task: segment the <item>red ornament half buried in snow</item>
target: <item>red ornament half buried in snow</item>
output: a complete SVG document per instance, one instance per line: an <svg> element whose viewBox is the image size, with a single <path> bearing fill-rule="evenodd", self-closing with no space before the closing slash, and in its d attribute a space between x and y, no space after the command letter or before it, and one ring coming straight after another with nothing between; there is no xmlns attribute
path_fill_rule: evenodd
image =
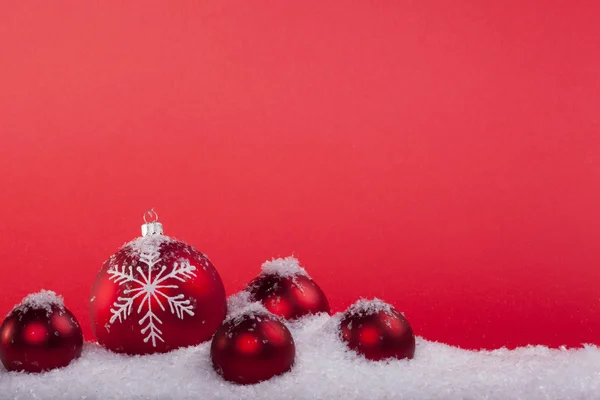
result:
<svg viewBox="0 0 600 400"><path fill-rule="evenodd" d="M51 291L41 291L40 293L32 294L23 299L22 303L14 308L5 319L0 329L0 359L7 370L12 371L39 372L66 366L81 354L83 342L83 335L79 324L71 312L64 307L62 298Z"/></svg>
<svg viewBox="0 0 600 400"><path fill-rule="evenodd" d="M259 303L254 303L229 317L217 331L213 339L211 347L211 356L214 369L226 380L241 384L252 384L260 382L281 374L291 369L295 358L295 343L289 330L277 317L270 313Z"/></svg>
<svg viewBox="0 0 600 400"><path fill-rule="evenodd" d="M299 318L308 314L329 313L330 309L328 301L322 289L310 278L305 269L300 266L298 260L292 257L288 257L284 259L277 259L264 263L262 267L262 273L249 283L246 289L249 293L252 301L260 301L269 311L286 319L291 320Z"/></svg>
<svg viewBox="0 0 600 400"><path fill-rule="evenodd" d="M142 225L142 236L126 244L106 261L99 273L93 286L89 305L92 328L99 343L112 351L133 354L142 354L166 352L179 347L195 345L210 339L225 317L226 313L226 297L223 284L217 271L206 256L189 245L163 235L162 225L155 220ZM146 215L157 220L156 214L152 211Z"/></svg>
<svg viewBox="0 0 600 400"><path fill-rule="evenodd" d="M415 337L412 329L407 319L392 306L378 299L371 300L360 300L348 308L341 317L340 330L341 337L348 347L370 360L377 361L389 358L403 359L405 358L412 359L415 351Z"/></svg>

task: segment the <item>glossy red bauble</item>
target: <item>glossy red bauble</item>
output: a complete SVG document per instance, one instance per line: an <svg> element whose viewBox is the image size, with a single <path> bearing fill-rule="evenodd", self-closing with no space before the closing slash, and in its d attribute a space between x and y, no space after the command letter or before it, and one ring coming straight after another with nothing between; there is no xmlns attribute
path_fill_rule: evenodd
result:
<svg viewBox="0 0 600 400"><path fill-rule="evenodd" d="M80 356L82 350L83 338L81 328L72 313L63 306L62 299L50 291L44 291L26 297L21 304L13 309L5 319L0 329L0 359L7 370L12 371L40 372L66 366L74 359Z"/></svg>
<svg viewBox="0 0 600 400"><path fill-rule="evenodd" d="M162 229L128 243L106 261L95 280L90 299L90 315L93 331L99 343L112 351L133 354L142 354L166 352L179 347L195 345L210 339L226 315L226 295L220 276L206 256L187 244L162 235Z"/></svg>
<svg viewBox="0 0 600 400"><path fill-rule="evenodd" d="M370 360L377 361L390 358L403 359L412 359L415 351L415 337L412 329L407 319L390 305L378 300L369 301L360 300L349 308L342 316L340 323L340 331L341 337L348 347Z"/></svg>
<svg viewBox="0 0 600 400"><path fill-rule="evenodd" d="M329 313L330 309L328 301L323 291L308 275L304 269L299 266L298 260L292 257L278 259L265 263L261 274L248 284L246 289L250 294L251 301L260 301L267 310L286 319L291 320L299 318L309 314Z"/></svg>
<svg viewBox="0 0 600 400"><path fill-rule="evenodd" d="M248 307L245 312L227 320L217 331L213 339L211 347L211 356L214 369L226 380L241 384L252 384L267 380L290 370L294 362L295 356L295 345L291 333L279 319L265 310L262 306L255 304Z"/></svg>

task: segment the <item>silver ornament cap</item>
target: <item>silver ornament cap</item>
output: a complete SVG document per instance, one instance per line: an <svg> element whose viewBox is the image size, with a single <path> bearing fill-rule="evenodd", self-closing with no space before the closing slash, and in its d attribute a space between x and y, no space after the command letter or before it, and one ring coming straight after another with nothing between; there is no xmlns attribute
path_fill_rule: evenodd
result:
<svg viewBox="0 0 600 400"><path fill-rule="evenodd" d="M142 236L163 235L163 228L162 224L158 220L158 215L152 208L144 213L143 219L145 223L141 226Z"/></svg>

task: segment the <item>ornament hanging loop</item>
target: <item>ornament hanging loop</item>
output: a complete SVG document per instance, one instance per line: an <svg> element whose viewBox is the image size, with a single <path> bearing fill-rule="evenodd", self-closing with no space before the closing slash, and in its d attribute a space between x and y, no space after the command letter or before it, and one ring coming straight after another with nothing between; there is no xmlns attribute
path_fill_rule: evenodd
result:
<svg viewBox="0 0 600 400"><path fill-rule="evenodd" d="M163 234L163 229L162 225L158 220L158 215L152 208L144 213L143 218L145 223L141 227L142 232L142 236L161 235Z"/></svg>
<svg viewBox="0 0 600 400"><path fill-rule="evenodd" d="M144 222L147 223L158 222L158 214L153 210L155 209L151 209L147 211L146 211L143 216Z"/></svg>

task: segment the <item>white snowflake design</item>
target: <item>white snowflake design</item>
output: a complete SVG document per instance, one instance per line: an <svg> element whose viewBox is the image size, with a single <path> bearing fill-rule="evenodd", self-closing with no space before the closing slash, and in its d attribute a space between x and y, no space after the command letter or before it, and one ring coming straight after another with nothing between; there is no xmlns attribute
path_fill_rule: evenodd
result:
<svg viewBox="0 0 600 400"><path fill-rule="evenodd" d="M146 311L137 324L142 325L141 334L145 335L144 343L152 342L153 347L156 347L157 340L164 342L161 330L156 326L163 323L152 308L152 297L154 299L162 311L166 311L162 301L166 300L171 314L175 314L179 319L183 319L185 314L192 316L194 306L190 300L186 299L184 294L178 294L174 296L169 296L163 292L163 289L179 289L178 284L167 284L169 279L184 282L188 279L195 276L196 267L190 264L188 260L183 259L174 263L171 271L167 274L163 275L167 268L163 265L156 276L152 276L153 267L161 261L160 253L156 247L148 246L149 248L143 249L138 260L148 265L147 276L139 265L135 270L139 273L140 279L135 278L132 266L117 266L108 270L109 278L120 286L126 284L134 284L135 288L128 288L123 291L124 297L119 297L111 309L112 316L110 320L110 325L118 319L120 323L131 316L134 302L138 297L143 297L137 309L139 315L145 307Z"/></svg>

